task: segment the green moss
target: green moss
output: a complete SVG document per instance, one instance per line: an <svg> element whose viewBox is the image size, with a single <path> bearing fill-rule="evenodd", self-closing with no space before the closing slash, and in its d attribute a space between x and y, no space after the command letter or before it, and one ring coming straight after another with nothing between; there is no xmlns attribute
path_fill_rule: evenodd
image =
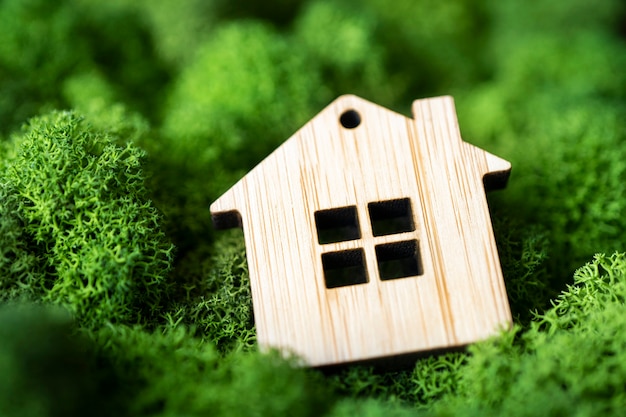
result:
<svg viewBox="0 0 626 417"><path fill-rule="evenodd" d="M96 3L86 0L8 0L0 3L0 246L0 302L61 303L77 318L74 325L44 313L0 313L0 415L91 415L90 404L114 415L456 415L620 415L624 401L624 254L623 232L626 228L625 59L623 24L626 10L619 0L554 2L510 0L398 1L371 0L238 2L236 7L223 0L178 2L171 0ZM514 163L508 189L488 197L503 270L516 325L514 330L460 352L422 358L408 369L386 373L355 365L333 375L293 368L295 362L257 351L243 237L240 232L213 232L207 206L218 196L336 96L350 91L407 115L414 98L454 93L464 139ZM49 371L50 378L34 378L29 362ZM92 398L94 390L107 400L106 407ZM596 255L593 262L573 273L596 254L616 252L613 256ZM67 363L64 350L81 363ZM73 108L72 112L51 112L55 108Z"/></svg>
<svg viewBox="0 0 626 417"><path fill-rule="evenodd" d="M17 195L7 192L7 186L5 181L0 190L0 301L11 300L21 298L27 298L24 289L36 287L43 274L41 256L29 250L28 237L24 231L23 224L17 213L19 207Z"/></svg>
<svg viewBox="0 0 626 417"><path fill-rule="evenodd" d="M168 101L163 129L166 137L176 141L174 149L185 156L192 150L198 154L195 164L211 164L226 158L224 162L238 168L255 161L259 154L266 153L307 120L313 110L311 103L312 96L321 83L314 69L309 68L304 57L279 35L265 25L248 23L228 25L215 32L209 40L198 49L195 59L181 74Z"/></svg>
<svg viewBox="0 0 626 417"><path fill-rule="evenodd" d="M218 238L212 251L203 248L190 253L173 275L175 291L170 296L170 308L163 314L169 324L182 324L194 329L193 334L214 345L223 353L234 351L248 351L255 348L256 336L255 331L249 279L243 238L240 231L231 231L223 234Z"/></svg>
<svg viewBox="0 0 626 417"><path fill-rule="evenodd" d="M576 272L573 285L559 296L550 310L537 316L530 330L522 334L519 342L510 335L470 348L472 357L464 371L461 395L443 407L443 415L475 415L479 413L490 415L530 416L539 414L584 416L601 415L620 415L624 399L622 387L626 376L625 340L617 335L623 334L626 324L624 309L626 282L626 254L616 254L612 256L599 255L590 263Z"/></svg>
<svg viewBox="0 0 626 417"><path fill-rule="evenodd" d="M106 328L92 336L104 349L100 354L111 358L119 382L124 388L122 398L127 397L129 415L138 416L160 415L165 416L199 416L209 414L219 416L245 415L268 416L280 415L307 416L321 415L332 405L333 399L323 386L318 376L301 369L294 369L291 362L279 358L276 354L266 355L252 354L223 357L218 354L211 344L192 337L184 327L166 328L159 332L150 333L140 329L115 326Z"/></svg>
<svg viewBox="0 0 626 417"><path fill-rule="evenodd" d="M501 47L501 39L493 40L494 49L503 55L494 63L496 77L458 99L460 121L465 137L510 160L514 167L509 187L503 196L495 199L510 216L525 224L541 225L546 232L550 255L548 280L554 280L549 286L559 289L574 269L598 252L609 252L623 249L621 232L624 228L626 168L623 162L626 158L624 142L626 132L621 121L626 115L623 100L626 82L620 68L626 55L623 42L603 31L582 31L565 36L549 31L531 31L527 29L509 43L505 54Z"/></svg>
<svg viewBox="0 0 626 417"><path fill-rule="evenodd" d="M159 227L159 215L145 196L141 163L143 152L131 144L121 147L105 132L94 130L73 113L57 112L30 121L21 135L15 137L10 145L15 147L12 158L7 159L2 177L8 197L16 209L12 221L18 223L16 231L20 236L20 246L13 250L14 256L21 255L14 263L38 261L34 274L26 275L22 267L9 273L5 285L66 306L77 315L83 324L93 326L108 321L121 322L143 320L159 306L160 292L157 285L164 282L170 265L172 249Z"/></svg>
<svg viewBox="0 0 626 417"><path fill-rule="evenodd" d="M335 390L345 396L356 398L370 398L398 406L405 406L410 405L417 408L428 406L445 396L456 392L467 355L462 352L451 352L439 355L427 356L418 360L413 369L390 372L385 372L362 366L355 366L347 368L329 378Z"/></svg>
<svg viewBox="0 0 626 417"><path fill-rule="evenodd" d="M294 47L306 49L310 62L309 68L319 68L323 85L334 96L348 93L357 94L366 98L376 97L377 102L382 105L394 106L405 87L401 80L390 79L384 66L386 51L376 33L376 29L380 22L374 11L355 13L353 5L343 2L333 2L324 0L311 2L304 7L294 24L294 31L292 40Z"/></svg>
<svg viewBox="0 0 626 417"><path fill-rule="evenodd" d="M443 381L443 396L437 397L416 415L457 416L500 415L522 416L545 415L591 416L598 415L620 415L624 402L623 385L626 375L625 340L619 336L625 329L624 302L626 298L626 253L617 253L611 256L597 255L593 261L578 270L574 277L574 283L555 300L553 307L535 317L527 330L523 331L518 327L493 339L471 346L461 365L442 369L425 367L426 371L417 380L403 382L405 392L410 392L410 386L428 387L427 392L436 393L439 386L434 381ZM366 409L371 415L408 414L408 409L400 404L373 402L360 402L352 400L337 404L332 415L351 415L357 410ZM365 385L375 377L379 380L373 384L381 389L393 386L391 381L383 381L391 376L374 376L369 373L355 374L355 384ZM439 357L425 359L431 364L439 362ZM375 392L367 391L367 397L375 396ZM439 372L439 378L432 377ZM444 379L452 376L452 381Z"/></svg>
<svg viewBox="0 0 626 417"><path fill-rule="evenodd" d="M547 239L547 232L539 226L525 227L517 221L513 220L505 213L496 211L492 214L494 233L496 237L500 259L511 309L516 323L526 325L532 316L534 311L541 311L549 307L550 300L557 295L558 291L550 286L550 276L547 270L550 246Z"/></svg>
<svg viewBox="0 0 626 417"><path fill-rule="evenodd" d="M154 50L150 33L139 13L127 4L109 3L95 7L91 2L79 0L8 0L0 3L0 25L3 29L0 35L0 133L7 133L21 125L28 118L52 109L66 106L62 91L65 79L87 72L96 71L108 80L106 95L116 94L124 99L131 108L141 110L147 118L154 117L156 104L161 91L168 78L167 68Z"/></svg>
<svg viewBox="0 0 626 417"><path fill-rule="evenodd" d="M86 59L86 51L82 40L72 36L76 29L75 14L66 2L55 3L45 0L34 0L28 1L11 0L0 3L0 25L3 29L0 34L0 131L6 133L17 127L27 118L36 114L43 108L59 105L58 84L62 78L74 68L83 65Z"/></svg>
<svg viewBox="0 0 626 417"><path fill-rule="evenodd" d="M155 198L164 208L171 220L170 229L176 243L184 253L189 245L204 244L212 229L207 210L209 203L229 187L240 176L293 132L317 111L328 95L320 86L321 81L315 67L311 68L303 55L291 44L268 26L258 23L247 22L227 25L214 32L210 38L198 48L194 58L182 72L175 83L164 107L165 115L162 131L162 140L155 151Z"/></svg>
<svg viewBox="0 0 626 417"><path fill-rule="evenodd" d="M96 129L109 132L112 137L120 141L119 145L124 145L129 142L139 145L149 143L152 139L149 122L137 112L130 110L127 105L123 104L121 97L115 93L114 89L102 74L95 70L93 71L79 74L66 78L62 87L62 93L65 100L71 107L88 118L90 124Z"/></svg>
<svg viewBox="0 0 626 417"><path fill-rule="evenodd" d="M102 372L96 368L92 350L86 341L72 336L71 318L64 311L27 305L0 307L0 390L0 415L7 417L51 417L93 415L105 415L106 399L99 394L107 394L106 390L100 385Z"/></svg>
<svg viewBox="0 0 626 417"><path fill-rule="evenodd" d="M120 6L131 7L144 18L151 37L154 41L155 54L171 68L180 68L187 64L193 56L196 49L207 37L217 24L218 16L216 9L216 1L190 0L183 2L175 0L141 0L130 3L124 0L116 0Z"/></svg>
<svg viewBox="0 0 626 417"><path fill-rule="evenodd" d="M334 407L328 415L330 417L353 416L357 415L365 417L402 417L415 416L417 412L407 407L400 407L382 403L374 400L343 400Z"/></svg>
<svg viewBox="0 0 626 417"><path fill-rule="evenodd" d="M388 73L394 79L401 80L404 93L400 98L406 103L420 97L457 91L463 87L470 88L489 73L488 63L484 62L483 54L490 25L482 1L457 0L442 2L431 0L405 0L394 2L393 8L383 0L369 0L365 3L374 15L379 16L379 22L376 29L376 38L384 41Z"/></svg>

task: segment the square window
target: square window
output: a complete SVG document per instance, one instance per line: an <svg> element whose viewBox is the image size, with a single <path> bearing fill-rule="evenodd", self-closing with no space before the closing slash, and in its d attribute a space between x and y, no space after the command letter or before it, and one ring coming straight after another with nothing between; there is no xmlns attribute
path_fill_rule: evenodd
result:
<svg viewBox="0 0 626 417"><path fill-rule="evenodd" d="M324 272L326 288L334 288L344 286L367 283L368 279L365 264L363 248L362 249L349 250L322 254L322 261Z"/></svg>
<svg viewBox="0 0 626 417"><path fill-rule="evenodd" d="M419 245L417 240L411 240L387 244L377 245L375 249L376 253L380 279L383 280L388 280L421 275L423 274L423 270L419 250Z"/></svg>
<svg viewBox="0 0 626 417"><path fill-rule="evenodd" d="M324 244L352 240L359 239L361 236L356 206L345 207L319 211L315 212L315 220L318 236L319 243Z"/></svg>
<svg viewBox="0 0 626 417"><path fill-rule="evenodd" d="M411 207L411 201L407 198L370 203L369 202L368 206L372 229L374 236L379 236L407 232L414 231L415 229Z"/></svg>

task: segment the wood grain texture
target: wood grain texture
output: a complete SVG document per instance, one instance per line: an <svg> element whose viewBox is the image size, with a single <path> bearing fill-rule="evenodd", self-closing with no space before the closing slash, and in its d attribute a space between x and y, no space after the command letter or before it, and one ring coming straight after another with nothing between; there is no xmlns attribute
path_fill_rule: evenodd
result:
<svg viewBox="0 0 626 417"><path fill-rule="evenodd" d="M411 119L354 96L349 95L338 98L297 132L210 206L215 225L243 226L249 268L258 341L262 348L273 347L300 355L309 366L322 366L460 346L488 337L511 325L511 315L492 229L483 180L491 178L494 188L503 186L510 170L508 162L465 142L461 138L452 97L440 97L414 101ZM396 233L374 236L370 203L410 200L409 219L411 226ZM318 227L333 226L333 220L351 223L333 211L343 207L355 208L359 238L322 244L318 240ZM328 288L327 279L337 265L326 265L321 259L338 259L349 267L355 262L351 250L360 250L363 255L359 266L365 273L365 283ZM360 115L360 124L353 128L345 128L339 120L350 109ZM389 256L396 273L408 275L397 279L381 279L383 265ZM331 221L325 225L315 218L315 212L329 213ZM413 247L406 242L417 242L417 250L409 254L402 248ZM392 210L381 215L391 217L399 214ZM419 262L419 272L410 265L415 261Z"/></svg>

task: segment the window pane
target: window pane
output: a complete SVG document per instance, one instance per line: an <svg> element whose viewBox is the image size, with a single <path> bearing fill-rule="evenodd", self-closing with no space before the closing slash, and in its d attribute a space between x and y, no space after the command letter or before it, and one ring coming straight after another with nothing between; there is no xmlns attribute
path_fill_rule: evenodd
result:
<svg viewBox="0 0 626 417"><path fill-rule="evenodd" d="M361 236L356 206L345 207L319 211L315 212L315 220L318 236L319 243L324 244L359 239Z"/></svg>

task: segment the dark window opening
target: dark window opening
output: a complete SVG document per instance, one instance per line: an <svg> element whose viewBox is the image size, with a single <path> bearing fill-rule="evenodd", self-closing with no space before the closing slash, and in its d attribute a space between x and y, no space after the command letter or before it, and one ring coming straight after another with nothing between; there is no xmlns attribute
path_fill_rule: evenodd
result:
<svg viewBox="0 0 626 417"><path fill-rule="evenodd" d="M414 276L423 275L423 269L419 252L419 245L417 240L406 241L379 245L375 247L380 278L382 280L388 280Z"/></svg>
<svg viewBox="0 0 626 417"><path fill-rule="evenodd" d="M368 205L373 234L375 236L379 236L406 232L410 232L415 230L410 200L407 198L401 199L370 203Z"/></svg>
<svg viewBox="0 0 626 417"><path fill-rule="evenodd" d="M357 212L355 205L349 207L345 207L319 211L315 212L315 219L319 243L324 244L352 240L359 239L361 235Z"/></svg>
<svg viewBox="0 0 626 417"><path fill-rule="evenodd" d="M356 249L337 252L333 252L322 254L322 261L324 272L326 287L333 288L351 285L367 283L368 278L365 266L365 261L363 249Z"/></svg>

